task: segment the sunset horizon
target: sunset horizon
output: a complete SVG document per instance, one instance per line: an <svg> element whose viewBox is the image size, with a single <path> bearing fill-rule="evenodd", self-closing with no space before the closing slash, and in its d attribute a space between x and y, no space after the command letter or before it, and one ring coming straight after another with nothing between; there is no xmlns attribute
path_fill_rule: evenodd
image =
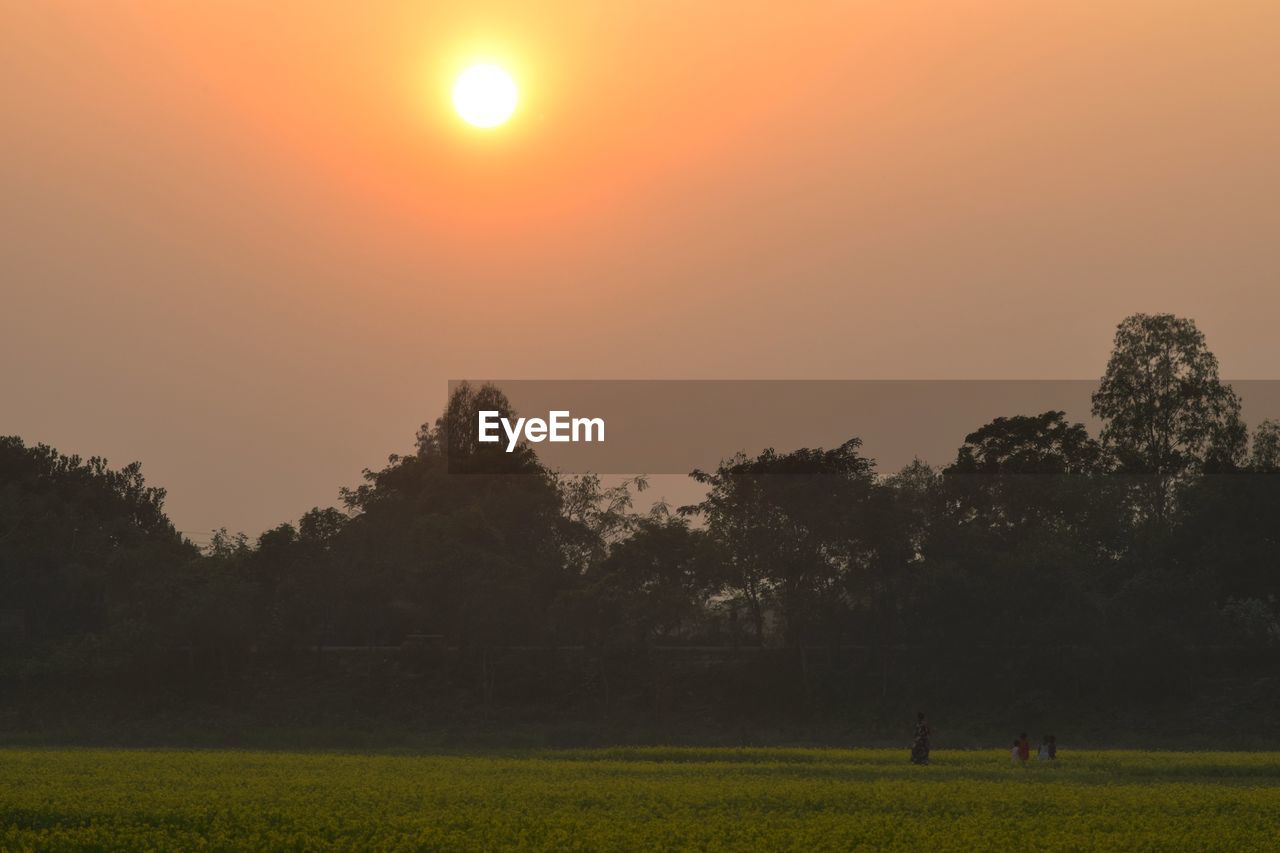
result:
<svg viewBox="0 0 1280 853"><path fill-rule="evenodd" d="M1280 834L1280 375L1280 204L1280 4L1259 0L723 2L652 2L0 0L0 700L0 850L217 849L1267 849Z"/></svg>
<svg viewBox="0 0 1280 853"><path fill-rule="evenodd" d="M5 379L6 431L120 463L142 459L185 529L262 529L320 503L407 443L443 404L446 380L466 376L570 378L1094 379L1117 321L1138 310L1194 316L1233 379L1273 379L1276 340L1259 324L1272 305L1276 213L1265 189L1276 187L1276 76L1262 73L1280 18L1268 4L1136 4L1049 9L997 3L925 17L903 3L831 4L779 16L753 3L727 19L709 4L672 19L656 7L607 14L568 4L536 14L525 4L383 5L376 13L340 4L307 4L306 15L217 5L100 7L10 5L9 70L0 86L7 116L4 360L39 371ZM475 132L458 119L449 94L460 71L474 61L504 62L522 90L519 110L507 126Z"/></svg>

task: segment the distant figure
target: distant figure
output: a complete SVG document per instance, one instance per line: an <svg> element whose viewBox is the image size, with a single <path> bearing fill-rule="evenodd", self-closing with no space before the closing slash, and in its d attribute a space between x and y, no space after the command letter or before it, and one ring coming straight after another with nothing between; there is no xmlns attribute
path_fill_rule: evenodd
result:
<svg viewBox="0 0 1280 853"><path fill-rule="evenodd" d="M1050 735L1046 734L1042 736L1042 741L1038 749L1037 761L1047 762L1051 759L1050 740Z"/></svg>
<svg viewBox="0 0 1280 853"><path fill-rule="evenodd" d="M926 720L924 712L920 711L918 715L911 751L911 761L915 764L927 765L929 761L930 741L930 728Z"/></svg>
<svg viewBox="0 0 1280 853"><path fill-rule="evenodd" d="M1050 734L1048 737L1048 748L1049 760L1052 762L1056 762L1057 756L1057 750L1056 735Z"/></svg>
<svg viewBox="0 0 1280 853"><path fill-rule="evenodd" d="M1030 745L1027 734L1028 733L1024 732L1018 736L1018 751L1019 761L1024 764L1029 760L1030 754Z"/></svg>
<svg viewBox="0 0 1280 853"><path fill-rule="evenodd" d="M1013 742L1010 752L1011 766L1015 767L1020 765L1019 753L1020 749L1020 742L1016 738Z"/></svg>

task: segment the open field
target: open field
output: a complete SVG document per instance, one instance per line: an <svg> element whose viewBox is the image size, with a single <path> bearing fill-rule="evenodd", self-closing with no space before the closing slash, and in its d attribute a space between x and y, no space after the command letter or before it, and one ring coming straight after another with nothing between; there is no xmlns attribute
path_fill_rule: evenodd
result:
<svg viewBox="0 0 1280 853"><path fill-rule="evenodd" d="M0 849L256 849L575 848L579 849L918 848L969 850L977 847L1271 850L1280 836L1280 753L1069 752L1056 767L1011 768L1005 751L936 751L931 767L910 766L904 750L627 748L472 755L425 755L73 749L0 750Z"/></svg>

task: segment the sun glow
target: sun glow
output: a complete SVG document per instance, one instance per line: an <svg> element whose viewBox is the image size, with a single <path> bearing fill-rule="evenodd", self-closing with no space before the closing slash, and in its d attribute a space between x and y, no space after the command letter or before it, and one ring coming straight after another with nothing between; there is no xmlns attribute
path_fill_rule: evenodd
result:
<svg viewBox="0 0 1280 853"><path fill-rule="evenodd" d="M474 65L465 69L456 79L452 93L454 107L461 118L473 126L486 129L496 127L506 122L514 112L518 101L518 90L512 77L502 67L487 63Z"/></svg>

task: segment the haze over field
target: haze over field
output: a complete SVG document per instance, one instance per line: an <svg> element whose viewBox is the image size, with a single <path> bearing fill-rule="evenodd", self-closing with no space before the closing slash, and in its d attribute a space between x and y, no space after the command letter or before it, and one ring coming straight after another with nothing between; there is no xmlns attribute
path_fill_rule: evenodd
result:
<svg viewBox="0 0 1280 853"><path fill-rule="evenodd" d="M335 499L335 489L410 444L414 428L442 410L448 378L1097 378L1117 320L1134 312L1171 312L1195 318L1229 378L1276 378L1280 210L1280 78L1273 72L1280 8L1269 2L978 3L900 2L801 4L779 18L776 4L634 5L449 3L103 4L1 1L0 284L0 432L144 466L149 481L170 488L169 510L181 530L262 529ZM451 113L447 84L460 65L479 53L503 59L521 85L521 105L507 127L482 137Z"/></svg>

